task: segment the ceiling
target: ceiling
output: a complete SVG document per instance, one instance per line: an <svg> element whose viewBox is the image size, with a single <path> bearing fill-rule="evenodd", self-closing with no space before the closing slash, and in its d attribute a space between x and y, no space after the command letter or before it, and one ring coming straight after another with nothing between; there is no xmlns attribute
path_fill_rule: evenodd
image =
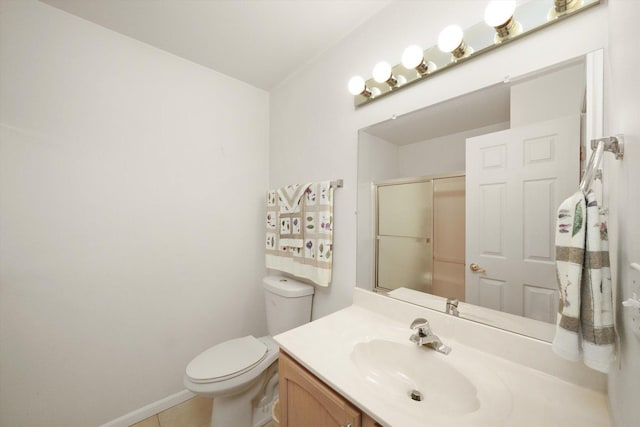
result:
<svg viewBox="0 0 640 427"><path fill-rule="evenodd" d="M368 127L362 130L396 145L405 145L479 128L510 120L510 84L498 84L412 112Z"/></svg>
<svg viewBox="0 0 640 427"><path fill-rule="evenodd" d="M40 0L45 3L107 28L210 68L267 91L272 89L301 67L338 42L357 27L391 2L390 0L141 0Z"/></svg>

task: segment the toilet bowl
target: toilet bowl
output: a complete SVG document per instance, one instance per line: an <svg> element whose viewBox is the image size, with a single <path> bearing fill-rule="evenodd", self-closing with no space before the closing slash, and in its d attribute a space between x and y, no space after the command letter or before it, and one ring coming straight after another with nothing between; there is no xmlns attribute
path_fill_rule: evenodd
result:
<svg viewBox="0 0 640 427"><path fill-rule="evenodd" d="M279 348L271 336L301 325L310 321L313 287L294 280L271 275L263 280L269 335L258 338L247 336L226 341L210 348L194 358L187 367L184 377L184 384L187 389L197 394L214 398L211 422L211 427L260 427L271 420L271 408L278 395L278 378L277 361Z"/></svg>
<svg viewBox="0 0 640 427"><path fill-rule="evenodd" d="M258 338L249 336L231 340L213 347L197 356L187 367L184 383L189 390L197 394L214 398L214 409L212 413L212 426L260 426L269 421L271 406L277 395L277 363L279 348L270 336ZM253 408L252 402L259 394L263 394L262 404ZM276 379L271 390L265 388L275 375Z"/></svg>

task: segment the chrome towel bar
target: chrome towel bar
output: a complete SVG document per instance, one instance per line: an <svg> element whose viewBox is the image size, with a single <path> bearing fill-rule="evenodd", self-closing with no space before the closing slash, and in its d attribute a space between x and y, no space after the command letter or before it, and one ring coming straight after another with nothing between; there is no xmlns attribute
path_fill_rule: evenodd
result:
<svg viewBox="0 0 640 427"><path fill-rule="evenodd" d="M596 139L591 140L591 148L593 151L587 164L583 178L580 184L580 189L585 193L589 191L592 182L598 170L602 160L603 154L606 151L614 153L617 160L622 159L624 154L624 138L622 134L614 136Z"/></svg>

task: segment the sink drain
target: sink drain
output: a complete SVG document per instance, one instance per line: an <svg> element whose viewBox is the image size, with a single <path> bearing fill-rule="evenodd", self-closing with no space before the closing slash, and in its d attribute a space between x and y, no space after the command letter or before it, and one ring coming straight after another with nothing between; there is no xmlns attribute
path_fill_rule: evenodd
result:
<svg viewBox="0 0 640 427"><path fill-rule="evenodd" d="M421 401L423 400L423 396L422 393L417 390L414 390L409 393L410 398L415 401Z"/></svg>

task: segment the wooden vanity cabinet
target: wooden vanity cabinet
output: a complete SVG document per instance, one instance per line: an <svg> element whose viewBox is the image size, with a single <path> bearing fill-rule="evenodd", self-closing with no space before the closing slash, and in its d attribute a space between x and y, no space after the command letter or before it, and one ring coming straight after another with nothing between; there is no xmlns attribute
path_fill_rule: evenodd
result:
<svg viewBox="0 0 640 427"><path fill-rule="evenodd" d="M381 427L377 423L295 361L286 353L281 350L279 360L280 427Z"/></svg>

